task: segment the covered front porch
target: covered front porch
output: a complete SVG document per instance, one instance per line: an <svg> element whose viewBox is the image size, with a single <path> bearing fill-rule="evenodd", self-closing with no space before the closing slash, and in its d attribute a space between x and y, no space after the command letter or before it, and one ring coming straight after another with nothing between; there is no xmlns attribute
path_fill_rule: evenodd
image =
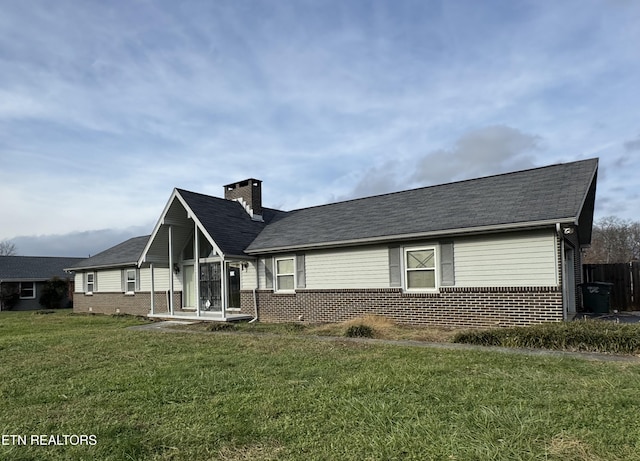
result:
<svg viewBox="0 0 640 461"><path fill-rule="evenodd" d="M157 293L156 287L166 288L166 302L160 307L155 296L151 296L149 317L190 320L227 321L253 319L252 313L241 311L240 294L242 283L242 275L246 270L250 257L225 255L179 195L174 194L156 227L139 261L141 267L149 266L151 277L151 293ZM165 268L161 271L156 269Z"/></svg>

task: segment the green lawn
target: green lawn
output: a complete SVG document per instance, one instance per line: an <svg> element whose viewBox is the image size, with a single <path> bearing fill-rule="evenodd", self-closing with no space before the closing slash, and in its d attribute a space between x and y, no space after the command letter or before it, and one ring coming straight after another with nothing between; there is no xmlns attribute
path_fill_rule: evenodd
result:
<svg viewBox="0 0 640 461"><path fill-rule="evenodd" d="M640 365L594 362L575 359L364 344L344 341L320 341L309 337L207 333L166 333L126 330L138 320L100 316L76 316L64 311L48 314L0 312L0 425L3 437L0 460L410 460L640 460ZM94 445L35 446L12 443L8 435L52 435L95 435Z"/></svg>

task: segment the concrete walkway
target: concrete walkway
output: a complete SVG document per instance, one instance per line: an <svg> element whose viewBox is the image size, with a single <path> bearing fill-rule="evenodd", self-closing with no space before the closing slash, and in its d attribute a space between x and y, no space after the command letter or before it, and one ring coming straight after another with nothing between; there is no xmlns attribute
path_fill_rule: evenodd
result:
<svg viewBox="0 0 640 461"><path fill-rule="evenodd" d="M272 333L235 332L223 331L212 332L196 330L192 330L177 328L181 325L187 325L199 322L174 321L162 321L127 328L133 330L172 333L203 334L234 335L310 339L331 342L350 342L377 345L381 344L388 345L466 351L493 352L522 355L573 358L591 361L640 363L640 356L598 353L561 351L542 349L497 347L493 346L482 346L456 343L438 342L429 342L410 340L393 340L362 338L354 338L330 336L304 335L284 335Z"/></svg>

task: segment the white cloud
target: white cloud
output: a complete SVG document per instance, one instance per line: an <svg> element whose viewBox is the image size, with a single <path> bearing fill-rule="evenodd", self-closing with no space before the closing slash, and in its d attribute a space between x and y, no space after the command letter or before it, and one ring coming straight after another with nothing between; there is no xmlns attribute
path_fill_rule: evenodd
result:
<svg viewBox="0 0 640 461"><path fill-rule="evenodd" d="M540 148L541 138L537 136L523 133L516 129L505 126L498 125L481 128L464 134L456 143L452 149L443 149L432 152L423 157L417 164L412 178L415 182L423 184L431 184L453 180L466 179L485 175L529 168L535 165L533 153Z"/></svg>

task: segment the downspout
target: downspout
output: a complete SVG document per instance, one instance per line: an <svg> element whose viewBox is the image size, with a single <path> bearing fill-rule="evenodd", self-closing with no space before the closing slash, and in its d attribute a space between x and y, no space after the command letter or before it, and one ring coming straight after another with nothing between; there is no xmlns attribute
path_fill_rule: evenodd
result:
<svg viewBox="0 0 640 461"><path fill-rule="evenodd" d="M259 286L259 265L256 259L256 288L253 289L253 294L254 308L255 314L253 319L248 322L249 323L253 323L257 321L258 319L258 313L257 294L257 290Z"/></svg>
<svg viewBox="0 0 640 461"><path fill-rule="evenodd" d="M173 255L173 244L172 225L168 225L168 235L169 269L169 301L168 308L170 316L174 316L174 304L173 300L174 296L174 278Z"/></svg>
<svg viewBox="0 0 640 461"><path fill-rule="evenodd" d="M155 315L155 293L154 268L154 264L150 263L151 286L151 304L150 306L152 315Z"/></svg>
<svg viewBox="0 0 640 461"><path fill-rule="evenodd" d="M564 238L561 227L560 223L556 223L556 229L557 235L560 240L560 253L559 257L560 267L560 279L561 283L560 285L562 297L563 321L567 320L568 313L568 309L567 305L565 285L566 281L565 266L564 256L565 246Z"/></svg>

